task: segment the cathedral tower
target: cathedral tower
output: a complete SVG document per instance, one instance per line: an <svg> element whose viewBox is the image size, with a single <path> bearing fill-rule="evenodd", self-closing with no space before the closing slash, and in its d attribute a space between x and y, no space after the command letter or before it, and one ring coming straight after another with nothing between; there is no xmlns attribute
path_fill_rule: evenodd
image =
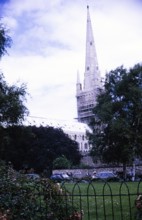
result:
<svg viewBox="0 0 142 220"><path fill-rule="evenodd" d="M83 87L81 81L80 83L79 72L77 75L76 91L77 105L78 120L79 122L83 122L89 124L90 120L93 115L92 109L93 109L96 103L96 96L98 92L98 89L101 85L101 80L100 73L99 71L97 58L96 51L93 34L90 16L89 10L89 6L87 6L87 19L86 38L86 52L85 65L84 82Z"/></svg>

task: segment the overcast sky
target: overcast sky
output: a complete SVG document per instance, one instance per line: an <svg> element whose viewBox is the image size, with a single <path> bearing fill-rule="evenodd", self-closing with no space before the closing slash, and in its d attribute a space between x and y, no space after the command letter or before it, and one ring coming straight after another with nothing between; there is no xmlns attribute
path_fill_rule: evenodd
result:
<svg viewBox="0 0 142 220"><path fill-rule="evenodd" d="M87 3L90 7L90 13L96 47L99 66L102 77L107 72L119 66L123 65L128 68L137 63L140 63L142 59L142 0L62 0L0 0L0 17L2 17L2 21L10 31L9 34L13 41L12 47L8 51L9 55L4 56L0 62L0 68L4 74L6 81L10 84L14 84L18 81L23 82L27 84L27 90L30 94L27 104L31 116L70 120L77 117L76 102L75 94L76 90L76 77L78 70L83 81L85 66L85 51L86 29L86 19L87 13L86 9Z"/></svg>

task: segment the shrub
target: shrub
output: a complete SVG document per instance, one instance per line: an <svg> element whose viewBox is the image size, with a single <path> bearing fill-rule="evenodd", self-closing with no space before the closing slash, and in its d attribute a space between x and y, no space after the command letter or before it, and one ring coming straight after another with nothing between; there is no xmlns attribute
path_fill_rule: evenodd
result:
<svg viewBox="0 0 142 220"><path fill-rule="evenodd" d="M74 210L70 203L66 194L60 186L59 184L54 184L50 179L31 180L27 179L24 175L17 174L12 168L11 166L7 166L1 163L0 166L0 216L2 220L37 220L41 219L45 220L62 220L67 218Z"/></svg>

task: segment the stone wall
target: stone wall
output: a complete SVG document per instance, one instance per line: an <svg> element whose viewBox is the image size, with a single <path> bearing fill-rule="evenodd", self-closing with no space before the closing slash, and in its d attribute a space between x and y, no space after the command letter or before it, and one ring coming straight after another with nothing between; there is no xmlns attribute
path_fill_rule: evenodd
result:
<svg viewBox="0 0 142 220"><path fill-rule="evenodd" d="M94 173L99 173L97 172L108 170L106 171L111 171L116 172L120 170L122 170L122 168L121 167L109 168L105 168L99 167L101 168L96 167L98 168L88 169L69 169L53 170L52 173L54 174L58 174L56 173L60 174L65 173L75 178L82 178L88 176L93 176Z"/></svg>
<svg viewBox="0 0 142 220"><path fill-rule="evenodd" d="M113 171L115 173L122 171L123 171L123 167L121 166L116 167L116 166L114 167L96 167L92 169L69 169L53 170L52 172L53 174L57 174L57 173L59 174L66 173L75 178L81 178L85 177L89 175L89 176L93 176L94 173L96 173L96 174L101 171ZM137 166L136 169L137 172L141 172L142 170L142 166ZM130 172L132 168L133 167L127 167L127 172Z"/></svg>

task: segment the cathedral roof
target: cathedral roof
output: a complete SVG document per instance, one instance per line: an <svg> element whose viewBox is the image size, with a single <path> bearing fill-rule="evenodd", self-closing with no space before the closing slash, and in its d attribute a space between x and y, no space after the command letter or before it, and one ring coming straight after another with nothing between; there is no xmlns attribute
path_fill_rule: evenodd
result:
<svg viewBox="0 0 142 220"><path fill-rule="evenodd" d="M66 120L52 119L37 117L28 117L28 118L25 123L27 124L25 125L40 126L50 126L56 128L60 128L65 132L73 132L86 133L86 131L91 132L91 130L89 126L87 124L75 121L76 120Z"/></svg>

